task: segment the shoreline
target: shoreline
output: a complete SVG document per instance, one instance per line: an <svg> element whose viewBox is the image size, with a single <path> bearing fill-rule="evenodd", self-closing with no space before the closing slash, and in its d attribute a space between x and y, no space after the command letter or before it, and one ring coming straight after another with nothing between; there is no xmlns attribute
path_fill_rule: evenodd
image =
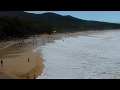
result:
<svg viewBox="0 0 120 90"><path fill-rule="evenodd" d="M44 67L45 67L43 63L44 59L42 57L42 53L40 52L36 52L32 51L34 50L38 47L40 47L46 45L46 43L53 43L55 39L56 40L61 39L61 37L73 37L83 35L88 35L88 34L96 32L97 31L90 32L92 31L87 31L87 34L86 31L82 31L82 32L71 33L57 34L49 36L50 35L42 35L38 37L39 36L29 37L28 39L24 39L24 42L21 44L18 43L23 41L21 41L13 42L13 45L10 45L9 47L2 49L0 47L0 59L3 59L4 63L3 65L4 65L2 68L0 64L0 79L34 79L34 73L36 77L36 78L41 75L41 74L43 71ZM30 62L27 61L29 57L30 61ZM9 46L9 43L8 44Z"/></svg>

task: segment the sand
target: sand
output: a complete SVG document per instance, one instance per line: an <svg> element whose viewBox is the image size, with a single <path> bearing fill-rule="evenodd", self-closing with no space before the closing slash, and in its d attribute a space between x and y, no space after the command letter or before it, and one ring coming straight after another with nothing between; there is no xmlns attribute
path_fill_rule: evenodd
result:
<svg viewBox="0 0 120 90"><path fill-rule="evenodd" d="M8 45L9 47L5 48L3 48L7 46L7 45L3 43L2 45L1 43L2 48L1 46L0 50L1 48L0 53L0 61L2 58L3 62L3 68L1 64L0 65L0 79L33 79L40 75L42 73L44 66L45 65L41 62L45 61L41 58L42 56L42 54L38 52L33 52L33 51L36 47L37 46L32 44L32 38L31 40L30 38L31 42L24 43L21 45L17 42L11 42L13 43L4 42L9 44ZM28 59L29 57L29 61L28 63ZM10 47L9 45L11 44L11 45Z"/></svg>
<svg viewBox="0 0 120 90"><path fill-rule="evenodd" d="M40 56L40 53L36 52L27 52L23 53L20 53L19 56L5 59L3 60L4 64L3 62L3 68L1 65L0 69L4 75L9 77L8 80L9 78L14 79L33 79L34 77L34 73L36 77L41 74L44 67L44 65L42 63L43 60L42 59ZM29 57L29 61L28 63L28 59ZM0 78L4 78L4 77L0 77ZM5 77L6 78L8 77Z"/></svg>

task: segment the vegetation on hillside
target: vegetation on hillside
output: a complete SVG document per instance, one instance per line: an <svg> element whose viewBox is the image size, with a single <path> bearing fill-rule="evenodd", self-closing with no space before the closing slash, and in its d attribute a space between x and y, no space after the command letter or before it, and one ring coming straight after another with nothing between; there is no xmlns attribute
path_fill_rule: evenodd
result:
<svg viewBox="0 0 120 90"><path fill-rule="evenodd" d="M53 30L53 27L45 24L38 23L36 24L24 19L17 17L0 17L0 39L4 39L7 38L5 39L12 38L19 38L24 37L30 35L38 34L42 34L46 33L51 34Z"/></svg>
<svg viewBox="0 0 120 90"><path fill-rule="evenodd" d="M91 21L79 19L68 15L69 16L64 16L53 13L36 14L24 12L22 11L0 11L0 39L3 39L11 37L13 38L17 37L19 38L24 37L29 35L40 34L46 33L51 34L54 30L58 32L72 32L84 30L96 30L113 29L120 29L120 24L114 23L103 22L95 21Z"/></svg>

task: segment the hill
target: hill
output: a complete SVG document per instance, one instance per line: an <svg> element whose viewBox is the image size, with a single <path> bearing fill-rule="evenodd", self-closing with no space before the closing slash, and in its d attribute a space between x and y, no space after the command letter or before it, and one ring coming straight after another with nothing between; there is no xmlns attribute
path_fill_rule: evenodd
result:
<svg viewBox="0 0 120 90"><path fill-rule="evenodd" d="M25 36L27 34L35 34L50 33L48 34L52 33L53 30L56 30L58 32L71 32L85 30L95 30L114 29L120 29L120 24L114 23L105 22L93 21L85 20L76 18L69 15L65 16L60 15L55 13L48 12L48 13L39 14L29 13L22 11L0 11L0 35L1 35L5 37L12 36L16 37L16 35L20 37ZM14 33L14 34L12 33L13 31ZM21 33L18 33L19 32ZM20 35L17 35L18 34Z"/></svg>
<svg viewBox="0 0 120 90"><path fill-rule="evenodd" d="M120 24L114 23L103 22L95 21L91 21L79 19L71 16L70 15L64 16L54 13L48 12L49 13L37 14L29 13L21 11L0 11L0 16L6 16L13 17L17 16L31 21L35 23L44 23L50 25L51 25L57 29L72 29L70 28L74 29L75 28L80 30L83 29L81 30L88 29L86 30L91 29L116 29L120 28Z"/></svg>

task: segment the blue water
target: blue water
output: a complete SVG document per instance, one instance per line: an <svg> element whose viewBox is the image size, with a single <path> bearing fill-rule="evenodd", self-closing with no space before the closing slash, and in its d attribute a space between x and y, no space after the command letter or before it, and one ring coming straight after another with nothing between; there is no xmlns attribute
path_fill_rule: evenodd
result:
<svg viewBox="0 0 120 90"><path fill-rule="evenodd" d="M43 62L45 66L45 67L42 74L36 79L116 79L120 78L120 30L109 30L111 31L97 32L92 34L77 36L76 37L62 38L61 40L57 40L53 43L50 43L44 46L38 48L37 51L39 51L43 53L43 58L45 61Z"/></svg>

